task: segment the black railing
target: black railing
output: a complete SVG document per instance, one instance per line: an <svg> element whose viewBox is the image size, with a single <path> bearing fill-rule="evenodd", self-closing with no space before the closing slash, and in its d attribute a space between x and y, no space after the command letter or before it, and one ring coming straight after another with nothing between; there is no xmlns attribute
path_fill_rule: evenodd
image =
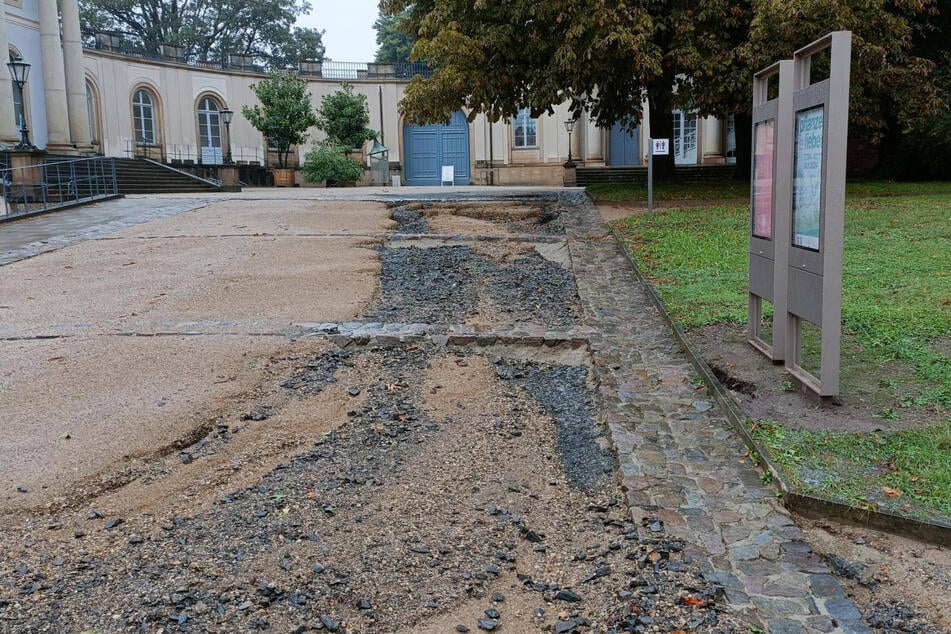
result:
<svg viewBox="0 0 951 634"><path fill-rule="evenodd" d="M114 158L106 157L68 160L0 170L0 189L2 196L0 203L0 218L16 217L49 211L64 207L118 195Z"/></svg>
<svg viewBox="0 0 951 634"><path fill-rule="evenodd" d="M188 57L181 46L163 45L156 50L145 47L119 33L95 33L85 32L84 38L87 48L139 59L177 63L214 70L250 72L264 74L270 69L269 59L248 55L228 55L226 61L199 61ZM416 75L431 76L433 71L426 63L417 62L376 63L340 62L327 60L323 61L301 61L297 70L298 76L338 80L409 79Z"/></svg>

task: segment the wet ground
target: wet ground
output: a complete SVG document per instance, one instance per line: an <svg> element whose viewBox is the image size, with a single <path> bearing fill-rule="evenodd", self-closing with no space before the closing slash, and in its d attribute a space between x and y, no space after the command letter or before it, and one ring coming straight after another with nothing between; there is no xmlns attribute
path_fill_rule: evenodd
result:
<svg viewBox="0 0 951 634"><path fill-rule="evenodd" d="M594 632L903 631L940 631L939 621L918 615L900 596L861 604L865 622L831 573L847 580L849 567L820 559L742 456L742 448L707 400L628 273L593 210L578 198L553 192L481 201L465 191L454 201L407 201L343 212L307 201L237 201L144 224L120 237L33 258L37 276L66 290L128 270L117 257L114 270L87 269L81 248L143 248L128 260L146 272L182 240L244 241L246 252L214 274L189 276L187 297L141 311L87 300L95 319L56 322L57 296L13 301L8 326L30 334L30 346L55 329L70 336L63 344L109 346L130 336L148 342L152 362L191 391L128 407L129 421L107 419L99 437L136 437L135 416L182 426L148 451L101 459L94 476L63 476L56 486L74 494L53 496L39 483L19 492L11 481L0 519L0 632L91 631ZM78 363L61 381L74 392L73 405L37 403L32 418L81 411L72 428L34 442L68 445L85 421L107 415L119 401L84 397L96 368L51 348L41 364ZM376 293L355 295L331 275L262 283L252 253L272 241L298 249L282 268L291 271L346 256L361 290L369 279ZM194 297L216 298L216 315L176 320L173 309ZM237 345L211 354L161 346L215 339ZM132 284L149 285L146 276L132 276L123 303L141 301ZM0 343L15 361L24 340L10 335ZM188 363L206 364L208 375L188 370ZM261 297L261 289L282 289L271 301Z"/></svg>

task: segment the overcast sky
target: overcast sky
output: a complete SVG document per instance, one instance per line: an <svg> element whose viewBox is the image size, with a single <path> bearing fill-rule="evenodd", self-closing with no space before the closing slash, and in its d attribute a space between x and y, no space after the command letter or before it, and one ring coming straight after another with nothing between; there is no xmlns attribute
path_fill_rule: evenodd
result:
<svg viewBox="0 0 951 634"><path fill-rule="evenodd" d="M378 0L310 0L313 8L310 14L299 19L296 25L325 31L323 38L327 56L333 60L347 62L365 62L372 61L376 50L375 32L372 25L378 14Z"/></svg>

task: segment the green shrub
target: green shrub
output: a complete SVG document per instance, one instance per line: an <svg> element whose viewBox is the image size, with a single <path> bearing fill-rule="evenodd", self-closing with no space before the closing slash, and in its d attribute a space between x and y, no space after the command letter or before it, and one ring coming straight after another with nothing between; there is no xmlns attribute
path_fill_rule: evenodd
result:
<svg viewBox="0 0 951 634"><path fill-rule="evenodd" d="M364 170L364 166L359 162L348 156L345 149L328 143L322 143L306 154L302 170L307 181L313 183L325 181L329 187L344 182L359 180Z"/></svg>

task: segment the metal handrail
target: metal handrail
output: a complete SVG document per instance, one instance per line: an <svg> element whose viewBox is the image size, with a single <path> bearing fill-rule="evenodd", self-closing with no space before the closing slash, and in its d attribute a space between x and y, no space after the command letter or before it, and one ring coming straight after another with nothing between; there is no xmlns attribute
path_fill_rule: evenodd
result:
<svg viewBox="0 0 951 634"><path fill-rule="evenodd" d="M216 167L196 166L197 167L202 167L202 171L209 175L205 177L200 176L188 171L179 169L163 163L154 160L149 158L140 158L140 159L157 166L166 169L189 177L193 179L201 181L216 187L221 187L221 180L210 175L216 172Z"/></svg>
<svg viewBox="0 0 951 634"><path fill-rule="evenodd" d="M49 211L118 195L115 160L109 156L77 159L67 159L23 167L7 168L0 170L0 220Z"/></svg>

